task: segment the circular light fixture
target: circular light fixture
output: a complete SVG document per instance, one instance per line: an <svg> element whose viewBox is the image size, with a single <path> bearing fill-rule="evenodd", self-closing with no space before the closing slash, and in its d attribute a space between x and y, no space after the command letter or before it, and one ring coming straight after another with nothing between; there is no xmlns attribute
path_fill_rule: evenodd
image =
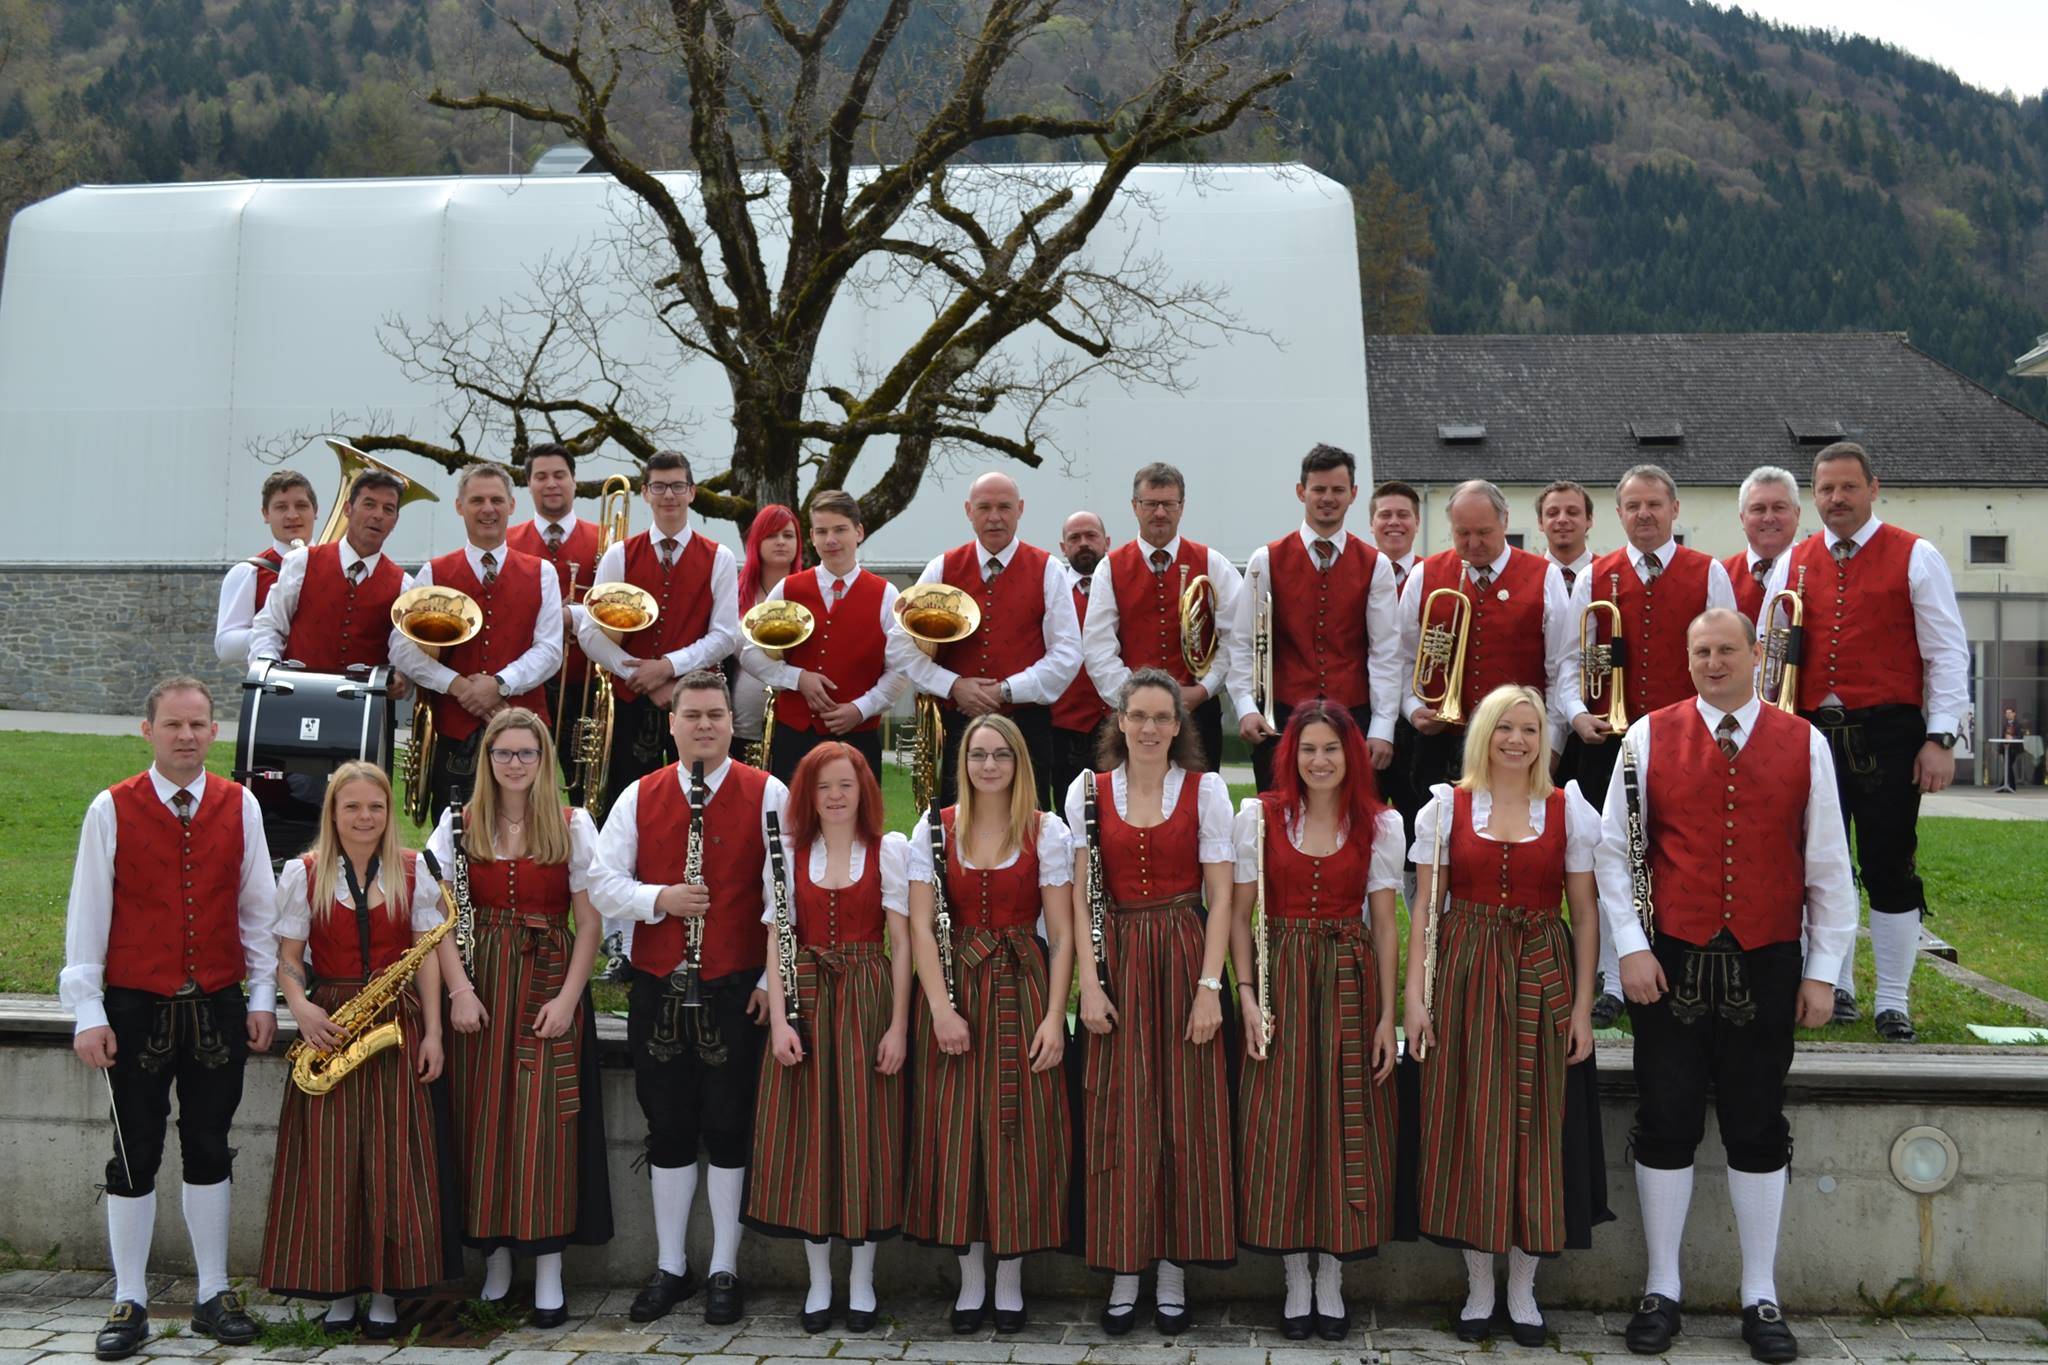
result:
<svg viewBox="0 0 2048 1365"><path fill-rule="evenodd" d="M1915 1193L1928 1194L1939 1192L1953 1181L1959 1170L1959 1154L1955 1143L1945 1132L1933 1126L1919 1125L1903 1131L1891 1146L1890 1170L1902 1186Z"/></svg>

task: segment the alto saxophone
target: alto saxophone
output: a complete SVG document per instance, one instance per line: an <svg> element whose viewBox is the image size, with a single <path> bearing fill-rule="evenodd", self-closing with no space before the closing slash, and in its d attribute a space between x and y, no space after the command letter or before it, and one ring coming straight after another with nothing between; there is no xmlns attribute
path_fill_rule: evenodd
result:
<svg viewBox="0 0 2048 1365"><path fill-rule="evenodd" d="M783 995L786 1021L808 1053L808 1035L800 1009L800 991L797 967L797 947L792 918L779 816L771 809L764 812L768 852L774 880L774 906L777 943L777 968Z"/></svg>
<svg viewBox="0 0 2048 1365"><path fill-rule="evenodd" d="M1652 874L1647 862L1647 841L1642 814L1637 755L1624 739L1621 758L1627 807L1626 825L1631 888L1632 906L1647 941L1655 942Z"/></svg>
<svg viewBox="0 0 2048 1365"><path fill-rule="evenodd" d="M929 808L928 829L933 862L934 920L934 934L945 992L949 1003L957 1003L952 922L946 891L948 867L944 826L939 807L935 803Z"/></svg>
<svg viewBox="0 0 2048 1365"><path fill-rule="evenodd" d="M1093 774L1084 772L1084 827L1089 846L1088 881L1090 943L1099 986L1106 996L1110 996L1110 984L1106 958L1107 883L1103 864L1098 809L1098 785Z"/></svg>
<svg viewBox="0 0 2048 1365"><path fill-rule="evenodd" d="M343 1032L344 1040L334 1051L322 1053L304 1040L295 1041L286 1054L293 1083L305 1094L320 1096L334 1089L342 1080L380 1052L404 1044L402 1026L396 1017L378 1023L378 1017L398 1001L400 992L435 948L455 928L460 912L446 883L440 889L447 915L401 957L330 1014L330 1021Z"/></svg>

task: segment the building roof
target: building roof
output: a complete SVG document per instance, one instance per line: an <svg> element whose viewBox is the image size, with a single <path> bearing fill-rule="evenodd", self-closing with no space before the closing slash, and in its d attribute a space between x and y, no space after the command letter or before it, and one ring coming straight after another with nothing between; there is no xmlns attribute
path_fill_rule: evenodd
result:
<svg viewBox="0 0 2048 1365"><path fill-rule="evenodd" d="M1802 469L1821 445L1846 438L1864 444L1884 482L1905 485L2048 485L2048 426L1911 345L1901 333L1380 336L1366 338L1373 476L1439 484L1479 476L1499 483L1538 484L1562 477L1609 484L1637 462L1661 463L1683 484L1736 485L1760 463Z"/></svg>
<svg viewBox="0 0 2048 1365"><path fill-rule="evenodd" d="M2016 360L2009 373L2016 377L2039 377L2048 378L2048 334L2043 334L2038 337L2034 348Z"/></svg>

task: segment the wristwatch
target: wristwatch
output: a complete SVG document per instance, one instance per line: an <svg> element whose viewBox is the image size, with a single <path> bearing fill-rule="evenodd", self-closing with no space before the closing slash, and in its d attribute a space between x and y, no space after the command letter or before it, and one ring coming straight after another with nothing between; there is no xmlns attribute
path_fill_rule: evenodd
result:
<svg viewBox="0 0 2048 1365"><path fill-rule="evenodd" d="M1935 743L1945 750L1953 750L1958 741L1958 735L1948 732L1931 732L1926 735L1927 741Z"/></svg>
<svg viewBox="0 0 2048 1365"><path fill-rule="evenodd" d="M497 684L498 692L501 698L508 698L512 695L510 687L502 675L492 674L491 676Z"/></svg>
<svg viewBox="0 0 2048 1365"><path fill-rule="evenodd" d="M1007 679L999 684L999 694L1002 704L1007 705L1013 704L1013 696L1011 684Z"/></svg>
<svg viewBox="0 0 2048 1365"><path fill-rule="evenodd" d="M1223 988L1223 981L1217 977L1205 977L1200 979L1195 983L1200 987L1220 994Z"/></svg>

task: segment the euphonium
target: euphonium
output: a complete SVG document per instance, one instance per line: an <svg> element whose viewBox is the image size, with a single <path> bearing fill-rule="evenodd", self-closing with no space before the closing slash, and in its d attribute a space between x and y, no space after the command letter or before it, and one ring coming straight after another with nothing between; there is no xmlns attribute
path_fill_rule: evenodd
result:
<svg viewBox="0 0 2048 1365"><path fill-rule="evenodd" d="M593 820L603 816L615 717L616 701L610 673L586 655L574 707L565 706L564 724L573 725L576 785ZM650 593L621 581L592 586L585 594L583 605L615 643L628 633L648 627L658 618L659 607ZM631 480L625 475L612 475L601 485L598 562L612 546L625 540L630 533ZM614 603L608 616L596 610L604 602Z"/></svg>
<svg viewBox="0 0 2048 1365"><path fill-rule="evenodd" d="M981 605L969 592L942 581L915 585L899 596L896 607L902 627L928 657L936 657L939 647L969 638L981 624ZM912 767L913 797L918 808L929 808L941 788L939 769L945 739L939 699L919 691L915 703L915 746Z"/></svg>
<svg viewBox="0 0 2048 1365"><path fill-rule="evenodd" d="M431 659L438 656L441 650L468 641L482 628L483 613L476 601L461 590L427 583L399 595L389 610L394 627ZM402 769L406 813L418 825L431 821L432 769L437 736L429 694L424 687L416 690L411 733Z"/></svg>
<svg viewBox="0 0 2048 1365"><path fill-rule="evenodd" d="M1213 667L1219 643L1218 622L1218 592L1212 579L1206 574L1196 576L1190 581L1188 568L1184 563L1181 567L1181 591L1179 599L1179 615L1182 662L1193 680L1199 682Z"/></svg>
<svg viewBox="0 0 2048 1365"><path fill-rule="evenodd" d="M1801 660L1803 652L1803 593L1806 570L1802 565L1795 589L1779 590L1766 604L1761 619L1765 626L1765 648L1759 692L1765 701L1788 713L1797 713ZM1785 609L1786 624L1781 627L1777 624L1781 603Z"/></svg>
<svg viewBox="0 0 2048 1365"><path fill-rule="evenodd" d="M1615 600L1594 600L1581 613L1580 680L1582 700L1588 711L1597 715L1605 708L1604 719L1614 732L1626 731L1629 723L1625 705L1626 671L1626 648L1621 608ZM1606 618L1608 628L1606 641L1600 640L1600 620ZM1612 591L1618 595L1620 577L1611 574Z"/></svg>
<svg viewBox="0 0 2048 1365"><path fill-rule="evenodd" d="M350 490L359 474L373 469L400 479L404 486L399 496L400 507L417 501L438 502L438 497L431 489L339 439L329 438L326 442L339 461L341 476L340 487L318 534L310 544L328 544L339 540L346 534L348 523L347 510Z"/></svg>
<svg viewBox="0 0 2048 1365"><path fill-rule="evenodd" d="M751 608L739 622L742 638L774 660L781 660L788 650L805 642L815 630L815 619L810 610L799 603L770 598ZM750 757L751 765L766 770L772 759L777 688L764 688L762 736Z"/></svg>
<svg viewBox="0 0 2048 1365"><path fill-rule="evenodd" d="M456 927L459 911L447 884L443 883L440 890L446 913L441 923L425 934L401 957L330 1014L330 1021L346 1035L341 1047L323 1054L302 1039L293 1044L286 1055L294 1085L306 1094L325 1095L369 1059L388 1048L404 1044L402 1026L396 1017L377 1023L380 1016L397 1002L400 992L440 941Z"/></svg>
<svg viewBox="0 0 2048 1365"><path fill-rule="evenodd" d="M1471 599L1456 588L1440 588L1429 593L1422 604L1420 641L1412 672L1411 691L1419 703L1434 710L1441 721L1450 726L1464 723L1461 698L1472 607ZM1441 624L1430 619L1438 599L1450 599L1451 619Z"/></svg>

